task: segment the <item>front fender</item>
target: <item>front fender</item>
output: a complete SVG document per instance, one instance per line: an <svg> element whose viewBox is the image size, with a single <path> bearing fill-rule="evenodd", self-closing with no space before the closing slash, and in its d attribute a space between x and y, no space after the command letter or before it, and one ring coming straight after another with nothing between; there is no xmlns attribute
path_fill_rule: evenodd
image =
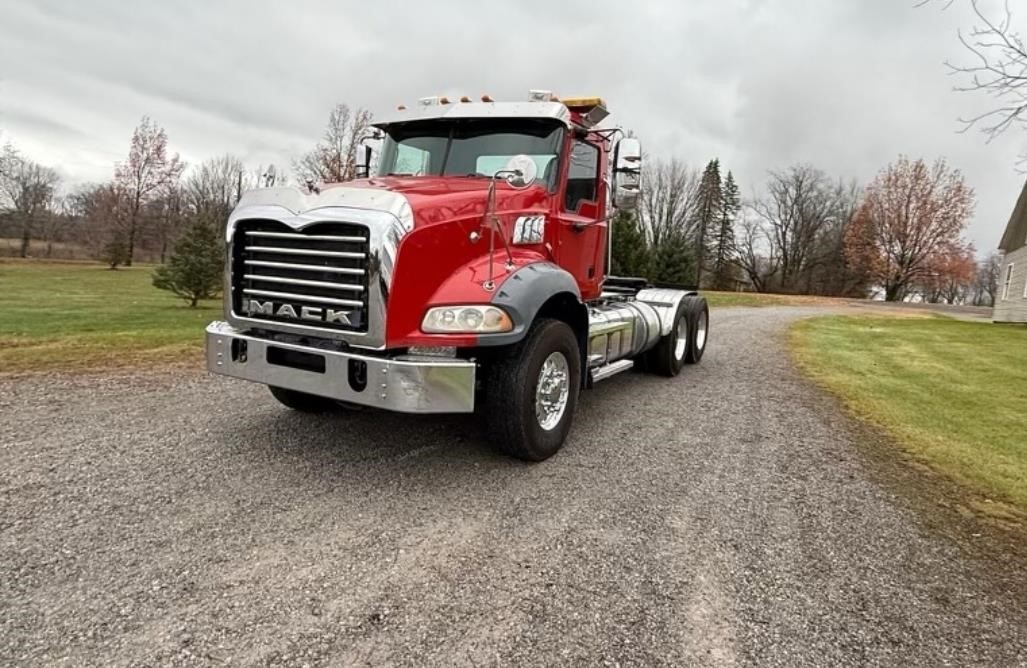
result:
<svg viewBox="0 0 1027 668"><path fill-rule="evenodd" d="M517 269L498 287L491 302L507 311L514 323L514 329L508 333L483 335L479 337L479 346L498 346L516 343L523 339L540 310L555 297L565 296L580 307L581 303L580 293L576 282L572 275L557 265L546 261L540 261ZM567 319L574 321L576 314L567 313Z"/></svg>

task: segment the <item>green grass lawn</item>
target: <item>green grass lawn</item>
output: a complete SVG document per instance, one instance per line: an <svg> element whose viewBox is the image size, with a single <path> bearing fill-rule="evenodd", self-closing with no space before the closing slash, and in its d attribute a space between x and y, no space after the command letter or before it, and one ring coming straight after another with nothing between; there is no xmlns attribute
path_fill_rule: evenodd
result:
<svg viewBox="0 0 1027 668"><path fill-rule="evenodd" d="M171 294L152 287L150 277L153 266L140 266L112 271L101 265L91 263L0 260L0 374L84 368L102 368L139 365L165 365L182 360L198 360L202 346L204 325L221 315L221 302L212 300L193 310ZM824 298L733 292L705 292L712 307L739 306L760 306L822 303Z"/></svg>
<svg viewBox="0 0 1027 668"><path fill-rule="evenodd" d="M0 374L75 368L113 367L140 364L165 365L186 359L198 360L203 342L203 327L221 314L220 301L211 301L193 309L180 299L150 285L151 266L139 266L111 271L98 264L3 261L0 265Z"/></svg>
<svg viewBox="0 0 1027 668"><path fill-rule="evenodd" d="M707 298L710 307L752 307L775 306L794 306L824 304L841 304L850 300L837 298L803 295L793 295L749 292L733 292L703 291L703 295Z"/></svg>
<svg viewBox="0 0 1027 668"><path fill-rule="evenodd" d="M918 459L984 495L1027 508L1027 328L961 321L940 317L911 318L830 316L801 321L790 332L790 341L799 364L811 377L841 397L854 413L883 428Z"/></svg>

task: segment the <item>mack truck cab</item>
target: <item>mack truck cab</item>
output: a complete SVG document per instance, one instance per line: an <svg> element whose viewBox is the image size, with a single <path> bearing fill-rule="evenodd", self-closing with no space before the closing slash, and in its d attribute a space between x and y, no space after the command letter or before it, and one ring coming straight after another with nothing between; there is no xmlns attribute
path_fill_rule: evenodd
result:
<svg viewBox="0 0 1027 668"><path fill-rule="evenodd" d="M246 192L226 223L225 319L206 328L206 362L211 372L267 385L275 398L290 409L313 412L355 406L407 413L481 413L487 423L487 438L506 454L533 462L555 455L568 436L580 390L633 367L671 378L704 356L710 317L705 299L688 287L650 285L645 279L609 276L612 221L617 211L634 209L640 196L642 155L638 140L599 125L609 113L599 98L558 99L547 91L532 91L527 102L426 98L373 124L381 141L375 173L370 174L371 150L363 146L358 161L364 177L343 183L259 189Z"/></svg>

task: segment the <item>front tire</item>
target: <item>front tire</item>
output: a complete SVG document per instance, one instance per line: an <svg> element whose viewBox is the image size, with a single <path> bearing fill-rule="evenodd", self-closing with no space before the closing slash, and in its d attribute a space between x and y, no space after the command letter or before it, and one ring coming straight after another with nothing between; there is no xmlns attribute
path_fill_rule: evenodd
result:
<svg viewBox="0 0 1027 668"><path fill-rule="evenodd" d="M581 384L581 360L577 339L572 329L564 321L541 319L534 324L523 342L516 346L508 356L494 361L488 371L485 398L489 436L501 451L513 457L528 461L542 461L554 455L562 446L570 430Z"/></svg>
<svg viewBox="0 0 1027 668"><path fill-rule="evenodd" d="M289 389L272 386L268 386L271 393L280 403L287 407L301 412L312 413L328 412L339 406L334 400Z"/></svg>

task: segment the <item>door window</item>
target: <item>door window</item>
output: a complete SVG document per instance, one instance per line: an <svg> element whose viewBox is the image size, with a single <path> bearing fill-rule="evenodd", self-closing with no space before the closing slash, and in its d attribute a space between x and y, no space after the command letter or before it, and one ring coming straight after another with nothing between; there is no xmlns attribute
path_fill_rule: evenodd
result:
<svg viewBox="0 0 1027 668"><path fill-rule="evenodd" d="M582 201L597 201L597 183L599 159L599 152L597 147L584 141L575 140L572 146L566 192L565 205L566 210L570 212L576 212Z"/></svg>

